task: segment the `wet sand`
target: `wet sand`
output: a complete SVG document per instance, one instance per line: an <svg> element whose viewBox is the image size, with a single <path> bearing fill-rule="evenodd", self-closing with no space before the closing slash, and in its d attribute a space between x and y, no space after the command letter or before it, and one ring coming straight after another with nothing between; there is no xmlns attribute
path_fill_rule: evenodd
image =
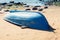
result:
<svg viewBox="0 0 60 40"><path fill-rule="evenodd" d="M5 21L3 19L6 14L3 13L3 14L0 14L0 40L60 40L60 7L56 7L54 6L52 7L52 6L47 9L44 9L43 13L47 20L47 19L51 27L51 26L56 29L54 32L44 31L43 30L34 30L34 29L29 29L29 28L26 28L26 29L21 29L21 27L15 25ZM54 33L55 32L55 33Z"/></svg>

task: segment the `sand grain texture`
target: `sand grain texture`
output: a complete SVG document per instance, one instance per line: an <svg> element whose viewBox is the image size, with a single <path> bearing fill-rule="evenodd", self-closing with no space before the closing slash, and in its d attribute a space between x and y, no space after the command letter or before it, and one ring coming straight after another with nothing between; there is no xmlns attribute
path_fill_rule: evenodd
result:
<svg viewBox="0 0 60 40"><path fill-rule="evenodd" d="M21 29L21 28L17 26L7 22L3 20L4 16L5 15L7 14L0 14L0 40L60 40L60 7L53 7L55 6L51 7L53 6L49 7L48 9L44 9L43 13L44 11L43 15L44 14L48 21L51 26L56 29L55 32L56 33L45 31L40 30L28 29L29 28L25 29Z"/></svg>

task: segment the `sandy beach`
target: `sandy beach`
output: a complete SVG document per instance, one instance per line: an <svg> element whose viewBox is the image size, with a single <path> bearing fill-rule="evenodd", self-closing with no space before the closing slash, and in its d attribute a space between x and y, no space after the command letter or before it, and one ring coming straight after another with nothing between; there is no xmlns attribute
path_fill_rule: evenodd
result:
<svg viewBox="0 0 60 40"><path fill-rule="evenodd" d="M5 20L3 20L4 17L6 14L3 13L3 14L0 14L0 40L60 40L60 7L56 7L56 6L50 6L48 9L44 9L42 13L43 13L43 15L46 17L47 20L47 19L51 27L55 28L56 30L54 32L44 31L43 30L34 30L34 29L29 29L29 28L26 28L26 29L21 29L21 27L15 25L5 21ZM55 32L55 33L54 33Z"/></svg>

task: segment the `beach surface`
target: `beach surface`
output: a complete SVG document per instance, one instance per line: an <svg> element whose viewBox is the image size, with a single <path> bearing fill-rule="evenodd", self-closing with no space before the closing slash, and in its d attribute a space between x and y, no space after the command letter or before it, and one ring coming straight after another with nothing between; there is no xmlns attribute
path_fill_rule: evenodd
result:
<svg viewBox="0 0 60 40"><path fill-rule="evenodd" d="M40 30L31 29L27 28L25 29L21 29L21 27L15 25L5 21L4 19L3 21L3 19L6 14L4 13L0 13L0 40L60 40L60 7L52 6L51 5L48 9L44 9L44 11L42 12L44 16L45 16L49 23L51 27L55 28L56 30L53 32L46 31Z"/></svg>

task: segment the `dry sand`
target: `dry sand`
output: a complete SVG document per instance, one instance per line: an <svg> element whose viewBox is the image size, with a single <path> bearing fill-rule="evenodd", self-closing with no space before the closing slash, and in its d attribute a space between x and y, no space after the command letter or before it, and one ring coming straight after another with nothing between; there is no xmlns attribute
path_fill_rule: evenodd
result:
<svg viewBox="0 0 60 40"><path fill-rule="evenodd" d="M0 40L60 40L60 17L59 19L60 15L60 7L56 7L54 6L52 7L52 6L47 9L44 9L43 13L47 19L49 23L52 27L56 29L55 32L56 33L45 31L40 30L28 29L29 28L26 29L22 29L18 26L14 25L3 20L3 19L6 14L0 14Z"/></svg>

